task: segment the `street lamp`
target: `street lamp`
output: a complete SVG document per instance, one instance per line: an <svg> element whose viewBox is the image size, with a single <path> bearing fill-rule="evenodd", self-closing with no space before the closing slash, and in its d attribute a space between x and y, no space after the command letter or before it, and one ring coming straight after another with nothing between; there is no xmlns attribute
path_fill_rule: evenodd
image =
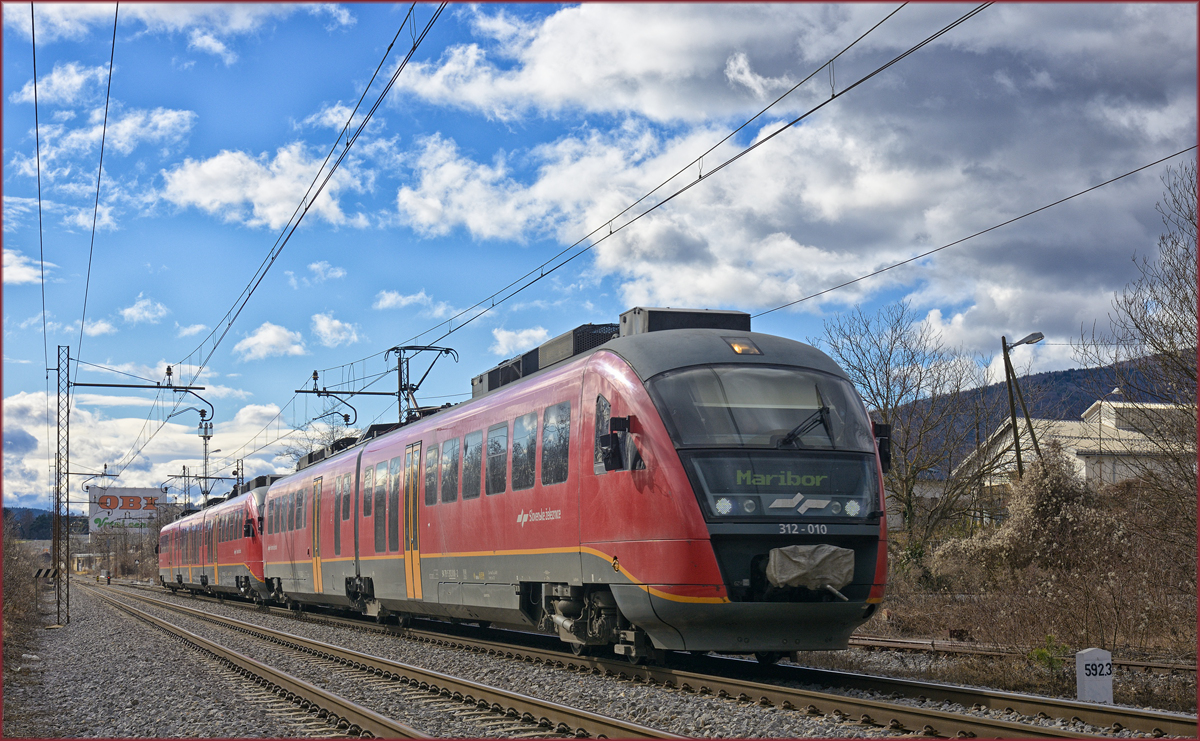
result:
<svg viewBox="0 0 1200 741"><path fill-rule="evenodd" d="M1042 455L1035 436L1029 414L1019 388L1015 374L1010 361L1009 349L1026 344L1032 345L1044 339L1044 335L1039 332L1035 332L1011 344L1007 343L1006 337L1002 336L1002 348L1008 392L1015 454L1019 478L1023 478L1023 467L1019 439L1019 432L1015 410L1014 393L1014 386L1022 409L1033 444L1035 451L1041 461Z"/></svg>

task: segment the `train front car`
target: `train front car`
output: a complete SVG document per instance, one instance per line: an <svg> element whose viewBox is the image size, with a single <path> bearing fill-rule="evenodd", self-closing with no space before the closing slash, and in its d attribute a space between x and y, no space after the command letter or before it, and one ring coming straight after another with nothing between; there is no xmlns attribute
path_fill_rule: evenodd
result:
<svg viewBox="0 0 1200 741"><path fill-rule="evenodd" d="M880 460L871 421L847 377L827 355L806 344L770 335L718 329L675 329L622 336L605 344L589 360L581 406L595 404L594 477L585 476L581 488L581 546L585 584L605 581L622 615L644 631L656 649L754 653L767 662L792 651L846 648L851 632L871 616L882 598L886 574L886 529ZM638 644L639 631L618 632L617 651L633 657L653 651Z"/></svg>

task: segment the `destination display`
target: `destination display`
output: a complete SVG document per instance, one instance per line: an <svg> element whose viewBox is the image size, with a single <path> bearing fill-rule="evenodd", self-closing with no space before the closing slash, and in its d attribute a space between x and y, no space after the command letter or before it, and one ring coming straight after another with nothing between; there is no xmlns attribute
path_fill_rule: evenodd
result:
<svg viewBox="0 0 1200 741"><path fill-rule="evenodd" d="M865 518L876 509L878 491L873 459L866 457L831 457L819 455L748 453L695 454L690 457L690 465L710 517L790 519L816 517Z"/></svg>

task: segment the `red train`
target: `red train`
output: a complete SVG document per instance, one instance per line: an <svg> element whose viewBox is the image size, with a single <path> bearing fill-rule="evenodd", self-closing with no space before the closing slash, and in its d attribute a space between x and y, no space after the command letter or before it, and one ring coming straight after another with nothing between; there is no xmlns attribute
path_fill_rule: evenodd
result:
<svg viewBox="0 0 1200 741"><path fill-rule="evenodd" d="M882 598L887 570L882 480L889 449L886 430L874 428L856 392L832 359L809 345L751 331L747 314L638 308L621 315L621 324L581 326L474 379L472 399L377 436L309 456L299 471L165 527L161 578L167 587L235 591L288 604L334 605L384 619L423 615L555 633L577 651L608 650L637 659L662 650L745 652L770 660L790 651L844 648L853 629L870 618Z"/></svg>

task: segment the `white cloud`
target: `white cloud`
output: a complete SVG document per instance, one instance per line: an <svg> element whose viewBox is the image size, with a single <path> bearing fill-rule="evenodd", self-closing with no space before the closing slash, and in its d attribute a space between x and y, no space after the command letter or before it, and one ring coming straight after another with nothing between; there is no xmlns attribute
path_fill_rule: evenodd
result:
<svg viewBox="0 0 1200 741"><path fill-rule="evenodd" d="M26 256L19 251L5 248L3 252L3 285L37 284L42 281L41 269L38 262ZM43 266L48 269L57 266L46 261Z"/></svg>
<svg viewBox="0 0 1200 741"><path fill-rule="evenodd" d="M159 302L144 297L140 292L133 305L120 309L120 313L126 322L135 324L145 322L155 324L164 316L169 313L169 309Z"/></svg>
<svg viewBox="0 0 1200 741"><path fill-rule="evenodd" d="M312 332L324 347L336 347L344 344L348 345L357 342L359 338L355 326L333 318L332 313L318 314L312 316Z"/></svg>
<svg viewBox="0 0 1200 741"><path fill-rule="evenodd" d="M91 337L117 333L116 327L106 320L101 319L89 320L84 324L84 335Z"/></svg>
<svg viewBox="0 0 1200 741"><path fill-rule="evenodd" d="M188 48L219 56L227 67L237 61L238 55L232 51L221 41L210 32L197 29L190 33Z"/></svg>
<svg viewBox="0 0 1200 741"><path fill-rule="evenodd" d="M330 29L353 25L356 20L344 7L332 4L296 5L271 4L173 3L134 3L120 10L121 29L133 28L152 34L170 34L200 30L222 39L253 33L270 21L286 18L301 9L315 16L328 16ZM39 45L65 39L79 39L95 29L113 28L114 10L103 3L52 3L37 6L37 33ZM6 12L3 16L6 26L20 31L26 39L30 37L29 13Z"/></svg>
<svg viewBox="0 0 1200 741"><path fill-rule="evenodd" d="M238 353L242 362L288 355L298 356L307 354L301 334L265 321L261 326L234 346L234 352Z"/></svg>
<svg viewBox="0 0 1200 741"><path fill-rule="evenodd" d="M176 337L183 338L193 336L202 332L208 329L207 325L201 324L195 324L184 327L176 322Z"/></svg>
<svg viewBox="0 0 1200 741"><path fill-rule="evenodd" d="M263 154L256 158L246 153L225 150L207 160L199 161L190 158L174 169L162 172L165 182L162 197L181 207L194 206L228 221L278 229L289 221L321 166L322 159L310 157L299 142L278 149L273 160ZM359 222L348 220L336 198L336 194L345 189L361 192L370 185L371 172L357 172L352 160L347 160L331 179L310 210L310 216L318 216L332 224L357 226Z"/></svg>
<svg viewBox="0 0 1200 741"><path fill-rule="evenodd" d="M347 274L345 268L333 266L326 261L319 261L308 265L308 269L312 274L313 278L302 277L298 279L293 271L285 271L290 286L294 289L308 288L323 283L327 280L344 278Z"/></svg>
<svg viewBox="0 0 1200 741"><path fill-rule="evenodd" d="M74 62L64 64L56 63L51 73L38 80L36 95L38 105L54 104L71 105L76 103L87 94L89 85L99 86L107 80L107 66L101 66L88 68ZM18 91L11 94L9 100L15 103L34 103L34 83L32 78Z"/></svg>
<svg viewBox="0 0 1200 741"><path fill-rule="evenodd" d="M489 351L496 355L507 356L530 349L542 343L549 338L549 332L545 328L539 326L521 330L507 330L499 328L493 329L492 332L495 342L489 347Z"/></svg>
<svg viewBox="0 0 1200 741"><path fill-rule="evenodd" d="M372 307L377 310L401 308L413 305L425 307L423 314L437 318L443 317L455 312L450 305L443 301L436 302L422 290L416 294L404 295L395 291L385 290L378 293Z"/></svg>
<svg viewBox="0 0 1200 741"><path fill-rule="evenodd" d="M795 84L785 77L773 79L766 78L753 72L748 58L745 52L739 51L729 57L726 63L725 75L731 84L742 85L751 91L758 100L765 100L769 94L782 92Z"/></svg>

